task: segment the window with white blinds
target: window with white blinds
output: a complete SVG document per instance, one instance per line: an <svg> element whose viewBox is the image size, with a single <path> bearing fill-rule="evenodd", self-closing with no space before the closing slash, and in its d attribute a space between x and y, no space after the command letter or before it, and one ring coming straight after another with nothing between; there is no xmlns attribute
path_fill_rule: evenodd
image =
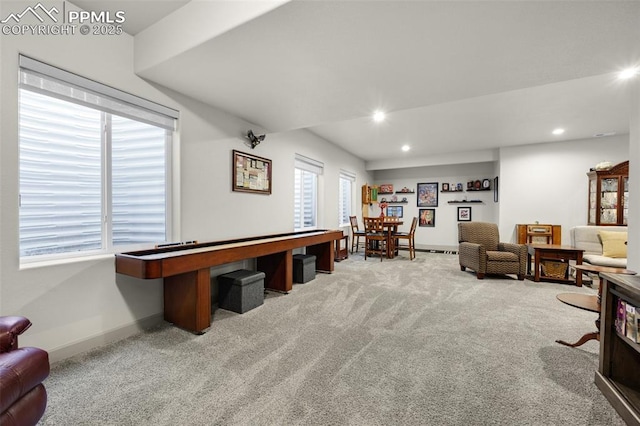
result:
<svg viewBox="0 0 640 426"><path fill-rule="evenodd" d="M294 229L297 231L317 228L318 181L319 176L323 174L323 163L317 161L297 154L296 153L294 175Z"/></svg>
<svg viewBox="0 0 640 426"><path fill-rule="evenodd" d="M346 226L350 225L349 215L350 217L352 214L352 203L353 185L355 181L355 174L347 171L340 171L339 184L339 222L340 226Z"/></svg>
<svg viewBox="0 0 640 426"><path fill-rule="evenodd" d="M170 168L171 140L177 114L169 116L142 107L147 101L105 86L102 94L98 83L21 56L19 100L19 149L20 195L19 230L21 262L54 258L106 253L166 242L169 234ZM123 114L117 114L121 104Z"/></svg>

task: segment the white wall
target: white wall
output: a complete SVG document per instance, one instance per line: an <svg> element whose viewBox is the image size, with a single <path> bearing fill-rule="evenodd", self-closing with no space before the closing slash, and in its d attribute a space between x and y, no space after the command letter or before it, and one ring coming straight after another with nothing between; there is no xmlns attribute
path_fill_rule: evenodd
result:
<svg viewBox="0 0 640 426"><path fill-rule="evenodd" d="M632 103L630 122L630 132L629 149L630 171L629 179L630 193L629 206L631 214L628 219L628 231L629 235L628 252L628 269L636 271L640 271L640 166L640 82L637 78L631 87Z"/></svg>
<svg viewBox="0 0 640 426"><path fill-rule="evenodd" d="M369 184L394 184L394 191L406 187L416 192L417 183L438 182L440 191L443 183L462 183L465 191L461 192L447 193L439 192L438 207L436 206L435 227L417 227L415 238L416 248L423 249L456 250L458 245L457 212L457 207L471 207L473 221L497 222L497 203L494 203L494 191L482 191L466 192L467 181L474 180L490 179L492 187L496 168L495 163L491 162L482 163L454 164L435 166L376 171L374 175L374 181ZM408 204L401 204L404 208L404 225L400 228L407 232L411 222L411 217L418 216L420 207L417 207L416 194L408 194ZM449 201L466 199L471 200L481 200L483 203L457 204L448 204ZM379 207L375 205L370 211L370 215L376 215L380 213ZM363 215L359 212L360 222ZM401 198L406 195L398 194Z"/></svg>
<svg viewBox="0 0 640 426"><path fill-rule="evenodd" d="M364 168L364 162L333 145L304 131L270 135L253 153L274 160L274 188L271 196L231 192L231 150L252 151L243 144L243 136L250 127L260 133L260 128L235 117L140 79L133 72L133 39L129 36L77 36L0 36L0 175L0 315L25 315L35 324L21 340L21 344L37 346L50 351L52 361L135 332L141 324L148 324L162 317L162 283L156 280L140 280L115 274L113 256L71 263L25 269L19 268L18 225L18 94L17 81L19 53L179 110L179 131L175 137L177 166L173 173L176 185L174 220L177 239L197 239L202 241L293 230L293 160L295 151L325 163L319 227L336 228L338 224L338 169L343 168L358 174L357 187L370 178ZM1 15L24 8L24 3L2 2Z"/></svg>
<svg viewBox="0 0 640 426"><path fill-rule="evenodd" d="M503 241L516 241L515 225L521 223L538 223L558 224L562 226L562 244L570 245L569 229L577 225L586 225L587 221L588 187L587 172L599 162L610 161L615 164L629 159L629 135L621 135L609 137L504 148L500 150L500 201L499 205L500 233Z"/></svg>

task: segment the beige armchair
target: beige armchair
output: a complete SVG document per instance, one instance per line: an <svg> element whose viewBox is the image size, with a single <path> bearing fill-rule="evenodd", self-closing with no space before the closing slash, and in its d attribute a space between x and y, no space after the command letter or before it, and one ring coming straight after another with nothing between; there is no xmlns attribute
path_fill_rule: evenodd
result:
<svg viewBox="0 0 640 426"><path fill-rule="evenodd" d="M475 271L478 279L483 279L486 274L516 274L519 280L523 280L526 273L527 259L527 245L499 242L499 232L496 224L480 222L458 223L459 257L460 268L463 272L468 268Z"/></svg>

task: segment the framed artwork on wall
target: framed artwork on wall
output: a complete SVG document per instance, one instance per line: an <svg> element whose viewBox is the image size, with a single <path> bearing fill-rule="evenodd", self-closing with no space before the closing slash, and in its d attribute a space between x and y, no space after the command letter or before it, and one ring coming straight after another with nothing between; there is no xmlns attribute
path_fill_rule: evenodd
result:
<svg viewBox="0 0 640 426"><path fill-rule="evenodd" d="M417 183L417 207L438 207L438 183L437 182L433 183Z"/></svg>
<svg viewBox="0 0 640 426"><path fill-rule="evenodd" d="M387 216L391 217L395 217L402 218L403 216L403 206L388 206L386 212L387 212Z"/></svg>
<svg viewBox="0 0 640 426"><path fill-rule="evenodd" d="M380 193L393 193L394 189L394 188L393 184L381 184L380 187Z"/></svg>
<svg viewBox="0 0 640 426"><path fill-rule="evenodd" d="M435 209L419 209L419 226L422 227L435 227Z"/></svg>
<svg viewBox="0 0 640 426"><path fill-rule="evenodd" d="M471 221L471 207L459 207L457 208L458 216L458 221Z"/></svg>
<svg viewBox="0 0 640 426"><path fill-rule="evenodd" d="M232 177L232 191L248 192L271 195L272 187L272 161L268 159L245 153L239 151L233 150Z"/></svg>

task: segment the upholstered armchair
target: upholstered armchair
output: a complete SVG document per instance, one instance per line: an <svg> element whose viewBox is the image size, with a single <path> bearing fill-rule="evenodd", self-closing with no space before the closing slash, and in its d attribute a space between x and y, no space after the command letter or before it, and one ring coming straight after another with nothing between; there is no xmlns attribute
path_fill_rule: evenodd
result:
<svg viewBox="0 0 640 426"><path fill-rule="evenodd" d="M18 348L18 336L31 326L31 322L27 318L16 316L0 316L0 425L6 426L36 425L44 413L47 401L47 394L42 383L49 374L50 368L48 353L41 349L33 347Z"/></svg>
<svg viewBox="0 0 640 426"><path fill-rule="evenodd" d="M499 232L496 224L480 222L458 223L459 257L460 270L464 271L468 268L475 271L478 279L483 279L486 274L516 274L519 280L523 280L526 273L527 259L527 245L499 242Z"/></svg>

